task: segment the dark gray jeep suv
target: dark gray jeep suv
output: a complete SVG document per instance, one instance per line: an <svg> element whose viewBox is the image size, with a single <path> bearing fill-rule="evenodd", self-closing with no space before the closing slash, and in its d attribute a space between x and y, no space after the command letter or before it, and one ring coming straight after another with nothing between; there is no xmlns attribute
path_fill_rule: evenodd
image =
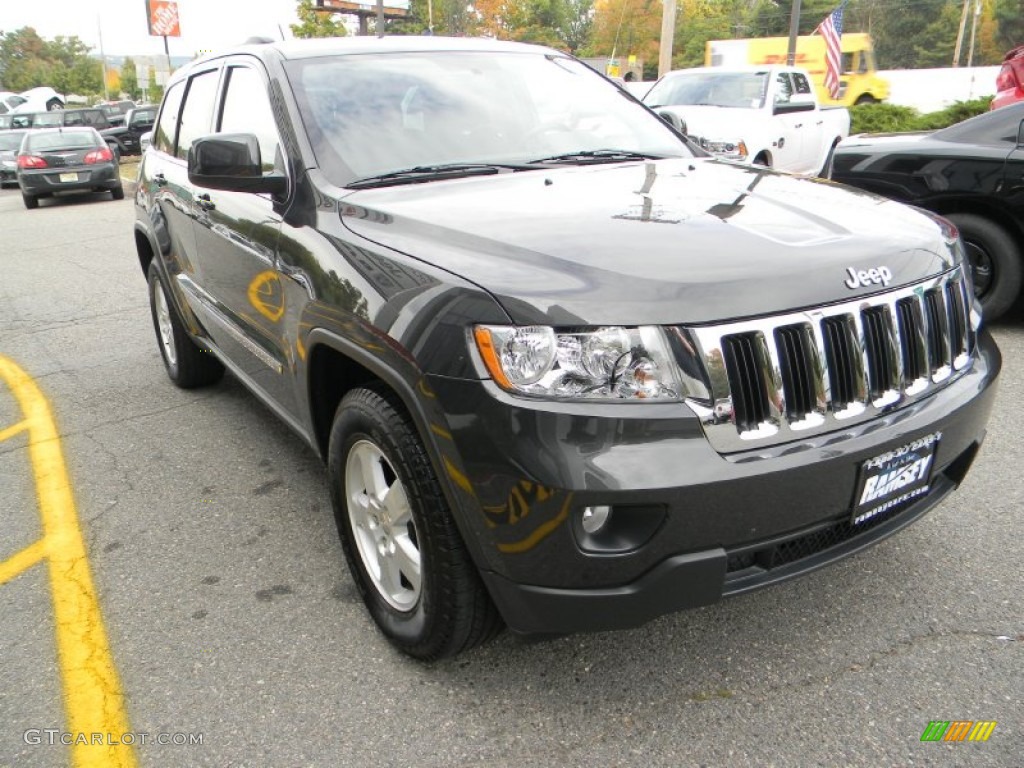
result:
<svg viewBox="0 0 1024 768"><path fill-rule="evenodd" d="M962 481L984 436L1000 364L999 352L982 326L957 230L941 219L862 192L707 157L625 92L571 57L540 47L480 40L406 37L257 44L193 62L169 83L137 186L135 238L163 359L171 379L182 388L210 384L227 368L325 459L338 527L352 574L379 628L403 651L427 660L457 653L487 639L504 623L520 633L559 633L624 627L801 574L862 549L920 518Z"/></svg>

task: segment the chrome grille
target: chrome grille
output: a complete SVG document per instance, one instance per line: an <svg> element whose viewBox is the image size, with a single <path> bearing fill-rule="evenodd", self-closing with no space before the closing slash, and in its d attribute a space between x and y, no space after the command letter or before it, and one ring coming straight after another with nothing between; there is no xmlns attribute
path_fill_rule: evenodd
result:
<svg viewBox="0 0 1024 768"><path fill-rule="evenodd" d="M970 366L972 338L966 285L959 267L946 275L885 293L817 309L725 325L691 328L709 372L710 398L687 400L701 418L713 447L722 452L740 451L787 441L865 421L888 409L905 405L929 393Z"/></svg>

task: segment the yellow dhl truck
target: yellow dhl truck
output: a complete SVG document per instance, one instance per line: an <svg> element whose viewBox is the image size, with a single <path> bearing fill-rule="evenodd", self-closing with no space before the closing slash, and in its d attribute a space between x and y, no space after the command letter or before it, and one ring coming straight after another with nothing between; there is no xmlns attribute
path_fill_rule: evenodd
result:
<svg viewBox="0 0 1024 768"><path fill-rule="evenodd" d="M826 67L824 38L819 35L802 36L797 39L795 66L804 68L810 73L819 101L823 105L840 105L845 106L882 101L889 97L889 83L877 74L870 35L863 33L847 33L842 35L842 71L840 77L840 94L838 99L832 99L824 85ZM787 65L788 41L786 37L744 39L707 41L705 51L705 66L774 65Z"/></svg>

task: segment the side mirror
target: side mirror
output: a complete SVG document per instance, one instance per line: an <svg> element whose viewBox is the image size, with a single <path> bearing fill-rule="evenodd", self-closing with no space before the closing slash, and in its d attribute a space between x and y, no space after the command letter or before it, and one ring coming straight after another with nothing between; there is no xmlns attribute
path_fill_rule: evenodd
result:
<svg viewBox="0 0 1024 768"><path fill-rule="evenodd" d="M677 115L667 110L663 110L656 113L677 132L681 135L686 136L687 130L687 124Z"/></svg>
<svg viewBox="0 0 1024 768"><path fill-rule="evenodd" d="M188 177L190 182L201 187L229 191L278 194L287 191L287 181L283 175L263 173L259 144L255 135L242 133L229 134L217 134L196 139L188 151Z"/></svg>
<svg viewBox="0 0 1024 768"><path fill-rule="evenodd" d="M151 146L153 137L153 131L147 131L140 136L140 150L143 154Z"/></svg>

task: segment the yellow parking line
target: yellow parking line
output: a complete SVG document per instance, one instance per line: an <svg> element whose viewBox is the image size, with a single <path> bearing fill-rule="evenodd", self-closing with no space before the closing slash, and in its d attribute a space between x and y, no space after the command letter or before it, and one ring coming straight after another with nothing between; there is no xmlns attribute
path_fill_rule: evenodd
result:
<svg viewBox="0 0 1024 768"><path fill-rule="evenodd" d="M33 380L11 361L0 355L0 376L19 403L29 430L29 451L44 535L42 541L48 563L68 732L75 734L104 734L99 744L90 738L76 740L70 751L74 768L127 768L137 765L133 748L120 742L119 736L130 732L117 672L113 662L89 566L59 439L47 400ZM27 568L33 564L30 546L0 566L8 566L16 559Z"/></svg>
<svg viewBox="0 0 1024 768"><path fill-rule="evenodd" d="M26 419L0 431L0 442L13 437L23 431L27 430L29 427L29 423Z"/></svg>
<svg viewBox="0 0 1024 768"><path fill-rule="evenodd" d="M46 556L46 540L40 539L6 560L0 563L0 586L40 562Z"/></svg>

